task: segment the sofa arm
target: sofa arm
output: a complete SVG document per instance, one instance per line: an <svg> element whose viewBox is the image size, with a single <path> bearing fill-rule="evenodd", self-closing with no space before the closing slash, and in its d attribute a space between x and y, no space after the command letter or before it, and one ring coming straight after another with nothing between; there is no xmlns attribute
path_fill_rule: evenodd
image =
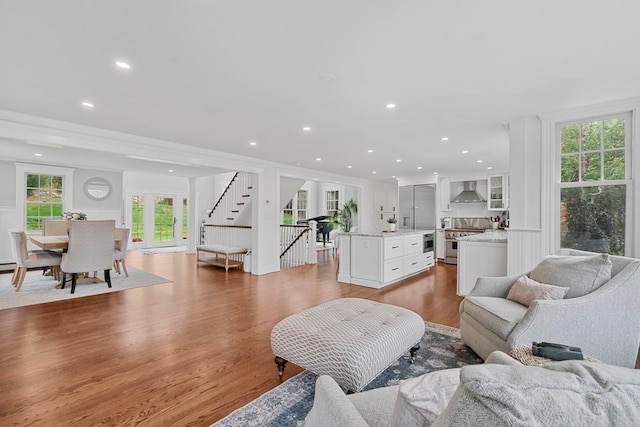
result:
<svg viewBox="0 0 640 427"><path fill-rule="evenodd" d="M517 360L513 358L507 354L501 351L493 351L487 358L484 363L487 364L493 364L512 365L517 366L522 364Z"/></svg>
<svg viewBox="0 0 640 427"><path fill-rule="evenodd" d="M511 287L523 274L505 277L478 277L474 286L468 295L471 296L482 296L491 297L506 298Z"/></svg>
<svg viewBox="0 0 640 427"><path fill-rule="evenodd" d="M305 419L304 427L369 427L368 424L348 398L338 384L330 376L322 375L317 378L315 389L315 395L313 407Z"/></svg>

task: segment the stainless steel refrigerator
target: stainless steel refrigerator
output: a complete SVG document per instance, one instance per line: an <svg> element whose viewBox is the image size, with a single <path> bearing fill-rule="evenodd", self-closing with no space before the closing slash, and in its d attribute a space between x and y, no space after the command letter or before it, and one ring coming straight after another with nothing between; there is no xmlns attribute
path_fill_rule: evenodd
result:
<svg viewBox="0 0 640 427"><path fill-rule="evenodd" d="M400 229L408 229L431 230L436 229L436 208L435 204L436 188L436 184L422 184L420 185L401 186L399 189L399 216L398 221Z"/></svg>

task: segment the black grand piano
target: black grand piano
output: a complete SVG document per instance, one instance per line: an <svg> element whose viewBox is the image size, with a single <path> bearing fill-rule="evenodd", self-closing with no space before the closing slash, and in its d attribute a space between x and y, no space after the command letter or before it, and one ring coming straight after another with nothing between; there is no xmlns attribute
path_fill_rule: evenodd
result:
<svg viewBox="0 0 640 427"><path fill-rule="evenodd" d="M330 216L323 215L315 217L297 221L297 225L309 225L309 221L317 221L317 240L315 241L320 241L320 236L322 236L323 247L329 239L329 234L333 227L333 223L329 221Z"/></svg>

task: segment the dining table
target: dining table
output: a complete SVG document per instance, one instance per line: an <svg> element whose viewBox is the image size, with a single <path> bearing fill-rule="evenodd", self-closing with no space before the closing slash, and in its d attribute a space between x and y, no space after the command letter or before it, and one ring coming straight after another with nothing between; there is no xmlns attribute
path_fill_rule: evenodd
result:
<svg viewBox="0 0 640 427"><path fill-rule="evenodd" d="M61 249L65 252L68 248L69 242L69 237L66 235L53 236L47 235L48 236L40 235L32 235L28 237L34 244L42 249L47 250L52 250ZM114 248L118 246L120 242L120 239L114 239Z"/></svg>
<svg viewBox="0 0 640 427"><path fill-rule="evenodd" d="M34 244L42 249L46 250L50 250L61 249L66 251L68 248L69 240L68 236L63 235L57 236L32 235L28 237Z"/></svg>

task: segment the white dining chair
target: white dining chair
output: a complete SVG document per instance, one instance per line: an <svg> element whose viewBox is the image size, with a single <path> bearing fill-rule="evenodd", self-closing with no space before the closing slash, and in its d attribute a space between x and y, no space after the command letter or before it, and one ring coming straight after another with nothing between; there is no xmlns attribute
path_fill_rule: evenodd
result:
<svg viewBox="0 0 640 427"><path fill-rule="evenodd" d="M61 254L57 252L41 250L29 251L27 248L27 238L26 234L23 230L13 229L9 229L8 231L12 245L13 255L16 263L16 267L12 277L12 284L16 287L15 292L20 290L25 278L26 273L29 268L49 267L55 280L59 280L60 274Z"/></svg>
<svg viewBox="0 0 640 427"><path fill-rule="evenodd" d="M61 262L62 278L62 286L64 290L67 273L72 275L71 293L75 292L78 274L87 272L104 271L104 279L110 289L111 285L110 271L113 263L114 255L115 227L115 220L103 220L91 221L69 221L69 243L67 252L63 254Z"/></svg>
<svg viewBox="0 0 640 427"><path fill-rule="evenodd" d="M124 271L126 277L128 277L128 273L125 260L127 253L128 241L129 243L130 229L128 228L115 228L115 238L117 242L117 246L114 250L114 268L117 273L120 274Z"/></svg>
<svg viewBox="0 0 640 427"><path fill-rule="evenodd" d="M67 235L68 229L69 221L65 219L44 218L42 224L42 235L47 236L60 236Z"/></svg>

